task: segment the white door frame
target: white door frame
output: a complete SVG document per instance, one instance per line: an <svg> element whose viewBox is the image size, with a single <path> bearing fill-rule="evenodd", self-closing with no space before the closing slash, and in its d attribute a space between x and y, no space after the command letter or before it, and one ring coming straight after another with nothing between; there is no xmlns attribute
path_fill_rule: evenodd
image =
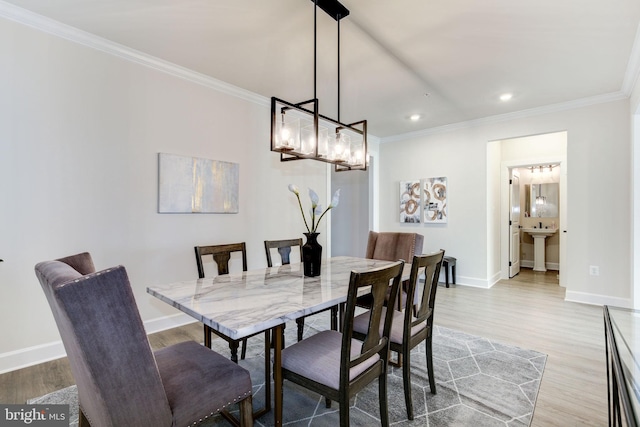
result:
<svg viewBox="0 0 640 427"><path fill-rule="evenodd" d="M560 286L566 287L566 252L568 235L567 212L567 160L563 158L550 156L550 157L531 158L524 160L505 161L501 162L500 188L501 198L500 214L501 218L500 224L501 244L501 279L505 280L509 278L509 242L510 236L509 229L510 207L509 197L510 189L509 185L510 171L513 168L527 167L533 165L556 164L560 164L560 198L559 202L560 214L560 241L559 266L560 270L559 277L559 282Z"/></svg>
<svg viewBox="0 0 640 427"><path fill-rule="evenodd" d="M521 187L520 180L520 175L516 172L515 168L509 168L510 182L509 196L510 202L509 232L510 236L509 261L509 269L508 274L509 278L513 277L519 273L521 265L520 254L520 229L521 225L519 220L521 207L520 204L521 197L520 196ZM518 200L517 201L518 210L517 215L514 215L514 196L513 192L516 187L512 180L517 179ZM513 244L517 233L517 245ZM515 254L514 256L514 245L515 246ZM515 221L514 218L518 218Z"/></svg>

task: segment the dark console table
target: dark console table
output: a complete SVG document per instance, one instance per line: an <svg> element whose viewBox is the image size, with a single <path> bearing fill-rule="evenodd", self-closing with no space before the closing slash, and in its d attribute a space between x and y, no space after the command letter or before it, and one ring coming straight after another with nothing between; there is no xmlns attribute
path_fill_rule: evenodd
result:
<svg viewBox="0 0 640 427"><path fill-rule="evenodd" d="M609 427L625 426L634 427L638 426L637 415L640 411L640 311L614 307L604 306L604 317L606 352L607 370Z"/></svg>

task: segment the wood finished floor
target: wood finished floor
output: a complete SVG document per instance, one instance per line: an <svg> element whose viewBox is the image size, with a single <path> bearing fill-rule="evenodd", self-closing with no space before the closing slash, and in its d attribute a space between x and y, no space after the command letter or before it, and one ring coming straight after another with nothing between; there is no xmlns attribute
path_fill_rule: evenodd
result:
<svg viewBox="0 0 640 427"><path fill-rule="evenodd" d="M532 427L602 426L607 424L606 373L602 307L564 302L565 289L559 287L555 272L538 273L524 268L519 275L510 280L500 282L488 290L454 285L448 289L443 286L438 289L435 317L435 322L440 325L545 353L548 357L538 397ZM0 403L23 403L27 400L73 384L67 360L61 359L0 375ZM194 324L151 335L150 340L153 348L159 348L185 340L202 340L201 324Z"/></svg>

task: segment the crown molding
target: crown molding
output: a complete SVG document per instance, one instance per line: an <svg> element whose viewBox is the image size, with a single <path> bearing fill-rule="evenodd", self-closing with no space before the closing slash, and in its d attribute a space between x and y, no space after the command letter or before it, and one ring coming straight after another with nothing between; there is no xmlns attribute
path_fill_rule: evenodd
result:
<svg viewBox="0 0 640 427"><path fill-rule="evenodd" d="M440 126L418 131L381 138L381 143L395 142L437 134L448 133L458 130L506 122L512 120L525 118L580 108L593 105L616 101L629 98L626 94L621 91L617 92L589 97L561 103L552 104L540 107L492 116Z"/></svg>
<svg viewBox="0 0 640 427"><path fill-rule="evenodd" d="M636 34L627 66L623 82L621 91L629 97L638 81L640 74L640 23L637 29Z"/></svg>
<svg viewBox="0 0 640 427"><path fill-rule="evenodd" d="M268 107L270 103L270 99L222 81L175 64L152 56L120 44L108 40L32 12L0 0L0 17L4 18L91 48L104 52L141 65L206 87L226 94Z"/></svg>

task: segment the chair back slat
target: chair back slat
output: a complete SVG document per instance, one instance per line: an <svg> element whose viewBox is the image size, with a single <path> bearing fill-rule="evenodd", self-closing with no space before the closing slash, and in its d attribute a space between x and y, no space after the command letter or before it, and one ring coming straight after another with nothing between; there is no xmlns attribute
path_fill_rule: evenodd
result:
<svg viewBox="0 0 640 427"><path fill-rule="evenodd" d="M385 358L384 352L388 345L388 338L391 327L392 316L386 316L384 326L380 328L383 309L386 302L387 292L390 286L389 307L393 305L397 297L405 261L401 260L390 266L362 272L352 272L351 275L344 318L342 358L341 370L345 370L346 376L349 369L375 353L381 353L381 358ZM353 334L353 322L356 304L356 300L360 289L371 286L372 305L367 334L363 342L361 352L358 357L351 359L351 341Z"/></svg>
<svg viewBox="0 0 640 427"><path fill-rule="evenodd" d="M409 316L413 317L410 322L405 321L405 328L409 330L414 326L433 318L438 281L444 255L444 249L436 253L428 255L414 256L412 264L412 272L409 280L407 300L405 310L405 317ZM416 293L420 285L420 278L424 271L424 282L422 285L422 293L419 301L416 301Z"/></svg>
<svg viewBox="0 0 640 427"><path fill-rule="evenodd" d="M243 271L247 271L246 245L244 241L240 243L226 244L219 245L199 246L194 247L197 264L199 278L204 278L205 276L203 257L208 255L212 256L217 265L218 275L227 274L229 273L229 262L231 258L231 254L235 252L241 252L243 267Z"/></svg>
<svg viewBox="0 0 640 427"><path fill-rule="evenodd" d="M286 265L290 264L290 256L292 247L297 246L301 249L302 245L302 238L297 239L275 240L265 240L265 249L268 267L273 267L273 262L271 254L271 249L277 249L278 252L281 258L281 264Z"/></svg>

